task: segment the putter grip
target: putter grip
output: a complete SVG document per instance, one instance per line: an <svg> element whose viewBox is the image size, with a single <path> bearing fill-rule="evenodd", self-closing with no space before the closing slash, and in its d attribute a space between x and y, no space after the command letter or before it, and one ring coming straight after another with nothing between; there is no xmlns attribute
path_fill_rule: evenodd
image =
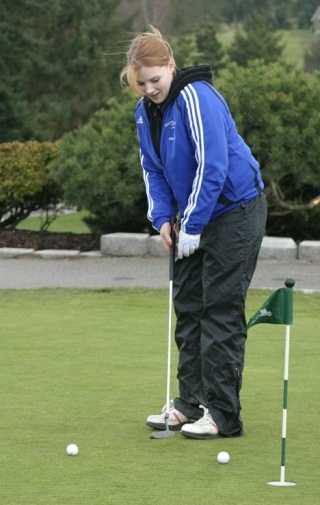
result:
<svg viewBox="0 0 320 505"><path fill-rule="evenodd" d="M173 274L175 258L176 244L176 234L174 230L174 218L171 218L171 234L172 244L170 248L170 252L169 254L170 258L169 265L169 280L172 281L173 279Z"/></svg>

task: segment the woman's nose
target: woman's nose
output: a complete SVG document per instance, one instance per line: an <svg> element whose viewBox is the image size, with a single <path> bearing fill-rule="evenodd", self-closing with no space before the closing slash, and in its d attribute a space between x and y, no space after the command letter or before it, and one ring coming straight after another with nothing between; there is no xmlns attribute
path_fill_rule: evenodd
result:
<svg viewBox="0 0 320 505"><path fill-rule="evenodd" d="M146 86L146 93L148 94L152 94L152 93L154 90L154 85L151 83L147 83Z"/></svg>

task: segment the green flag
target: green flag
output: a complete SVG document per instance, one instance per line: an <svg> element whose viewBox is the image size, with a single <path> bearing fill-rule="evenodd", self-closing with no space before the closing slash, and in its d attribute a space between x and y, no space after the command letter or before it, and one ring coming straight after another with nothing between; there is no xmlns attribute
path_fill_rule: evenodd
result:
<svg viewBox="0 0 320 505"><path fill-rule="evenodd" d="M262 323L291 325L293 320L293 290L290 288L280 288L271 295L249 321L246 327L247 330L254 325Z"/></svg>

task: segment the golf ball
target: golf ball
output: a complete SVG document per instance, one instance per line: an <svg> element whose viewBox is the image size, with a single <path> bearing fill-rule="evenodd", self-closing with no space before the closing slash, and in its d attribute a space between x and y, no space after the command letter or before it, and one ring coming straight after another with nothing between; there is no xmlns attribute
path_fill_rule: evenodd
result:
<svg viewBox="0 0 320 505"><path fill-rule="evenodd" d="M223 451L219 453L217 457L218 462L222 464L227 464L229 462L230 458L229 454L227 452Z"/></svg>
<svg viewBox="0 0 320 505"><path fill-rule="evenodd" d="M78 449L77 445L73 444L69 444L67 447L66 451L68 455L73 456L77 455L78 453Z"/></svg>

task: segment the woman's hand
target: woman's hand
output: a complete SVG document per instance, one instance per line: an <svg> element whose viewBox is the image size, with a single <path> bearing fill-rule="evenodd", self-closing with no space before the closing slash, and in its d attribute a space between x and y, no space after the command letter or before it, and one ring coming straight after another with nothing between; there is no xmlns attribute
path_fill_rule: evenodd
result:
<svg viewBox="0 0 320 505"><path fill-rule="evenodd" d="M163 244L167 251L169 251L172 244L171 231L171 226L170 222L165 222L161 227L160 232L160 236Z"/></svg>

